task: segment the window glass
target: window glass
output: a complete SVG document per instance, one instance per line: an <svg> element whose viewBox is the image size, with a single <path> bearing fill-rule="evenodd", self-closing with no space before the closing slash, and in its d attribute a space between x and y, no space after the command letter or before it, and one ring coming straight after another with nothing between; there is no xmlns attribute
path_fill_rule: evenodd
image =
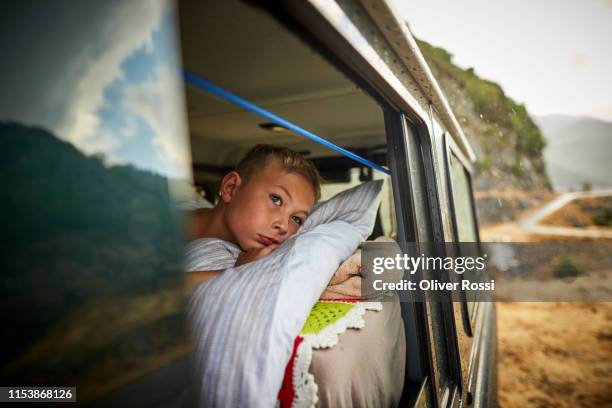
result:
<svg viewBox="0 0 612 408"><path fill-rule="evenodd" d="M454 208L456 220L458 242L477 242L476 226L473 214L470 190L469 175L461 163L452 152L450 158L450 170Z"/></svg>
<svg viewBox="0 0 612 408"><path fill-rule="evenodd" d="M469 174L454 153L450 152L450 178L453 200L456 232L459 242L477 242L478 238L477 233L477 228L472 209L472 205ZM467 302L468 313L471 317L475 310L476 305L472 300ZM469 319L466 316L466 325ZM462 307L460 304L455 307Z"/></svg>
<svg viewBox="0 0 612 408"><path fill-rule="evenodd" d="M0 311L3 322L0 352L0 378L3 385L44 386L77 386L79 402L84 405L102 399L99 406L125 406L136 394L140 405L162 404L162 396L171 395L178 405L189 376L185 357L189 349L184 324L184 277L181 266L182 222L171 200L172 183L191 178L176 33L176 13L170 2L80 2L59 0L52 2L5 2L0 17L0 52L3 58L0 79L0 212L2 275L0 286ZM153 391L143 379L155 376L165 386Z"/></svg>
<svg viewBox="0 0 612 408"><path fill-rule="evenodd" d="M408 143L407 150L408 148L410 180L412 185L412 192L418 237L420 242L431 242L432 238L430 217L429 215L430 207L428 204L427 192L421 147L416 132L412 130L410 124L407 123L408 134L407 135Z"/></svg>

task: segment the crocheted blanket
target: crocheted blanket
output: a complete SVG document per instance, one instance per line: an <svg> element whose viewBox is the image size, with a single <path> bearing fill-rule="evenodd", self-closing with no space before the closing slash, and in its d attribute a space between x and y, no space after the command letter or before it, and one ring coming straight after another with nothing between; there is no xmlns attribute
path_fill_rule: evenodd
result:
<svg viewBox="0 0 612 408"><path fill-rule="evenodd" d="M367 302L356 299L336 299L332 300L320 300L313 307L300 333L295 340L292 354L284 375L283 384L278 397L281 407L288 408L314 407L318 400L316 379L309 372L313 350L333 347L338 344L340 335L350 328L355 329L363 328L365 323L363 316L367 310L380 311L383 306L381 302Z"/></svg>

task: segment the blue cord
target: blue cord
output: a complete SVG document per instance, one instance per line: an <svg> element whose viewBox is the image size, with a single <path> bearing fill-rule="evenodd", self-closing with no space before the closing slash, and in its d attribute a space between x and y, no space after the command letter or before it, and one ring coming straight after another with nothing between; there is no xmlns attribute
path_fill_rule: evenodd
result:
<svg viewBox="0 0 612 408"><path fill-rule="evenodd" d="M389 169L379 165L330 142L323 138L288 121L246 100L223 89L208 81L203 79L184 69L184 80L188 83L202 90L209 92L243 108L252 112L293 132L325 146L342 154L358 162L372 168L380 171L386 174L390 174Z"/></svg>

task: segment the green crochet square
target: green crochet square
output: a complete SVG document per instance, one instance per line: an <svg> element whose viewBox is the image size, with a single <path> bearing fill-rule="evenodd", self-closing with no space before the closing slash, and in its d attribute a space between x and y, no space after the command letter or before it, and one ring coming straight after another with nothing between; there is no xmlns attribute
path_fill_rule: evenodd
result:
<svg viewBox="0 0 612 408"><path fill-rule="evenodd" d="M353 308L355 304L338 302L317 302L312 309L301 332L303 334L318 334L321 330L337 321L339 319L347 314L349 310Z"/></svg>

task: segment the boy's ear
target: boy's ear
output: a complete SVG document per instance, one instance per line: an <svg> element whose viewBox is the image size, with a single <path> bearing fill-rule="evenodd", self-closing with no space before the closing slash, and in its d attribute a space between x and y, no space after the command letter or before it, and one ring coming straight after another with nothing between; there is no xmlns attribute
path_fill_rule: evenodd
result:
<svg viewBox="0 0 612 408"><path fill-rule="evenodd" d="M227 173L222 180L220 188L220 196L221 200L225 203L229 203L233 197L237 189L241 185L242 181L240 174L235 171L230 171L232 172Z"/></svg>

